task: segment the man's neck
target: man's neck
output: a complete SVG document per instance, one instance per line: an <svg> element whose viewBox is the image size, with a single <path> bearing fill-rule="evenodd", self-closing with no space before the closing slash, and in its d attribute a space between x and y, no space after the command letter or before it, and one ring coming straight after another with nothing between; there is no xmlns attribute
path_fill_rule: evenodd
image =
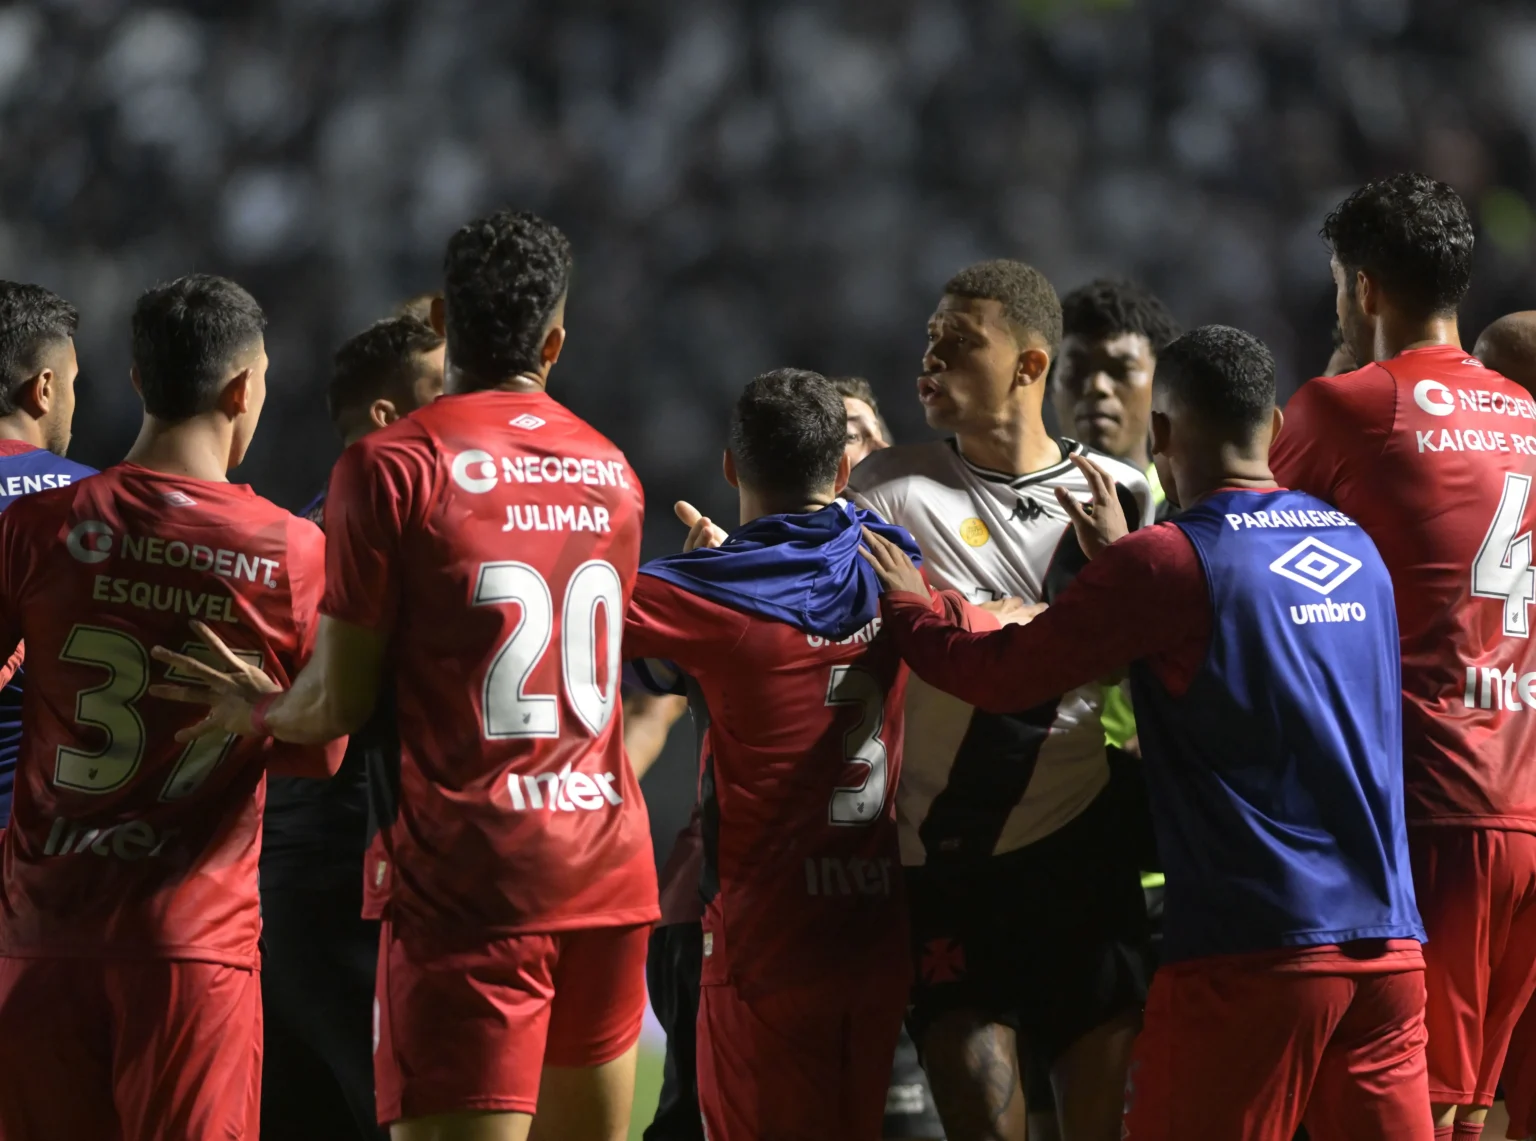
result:
<svg viewBox="0 0 1536 1141"><path fill-rule="evenodd" d="M1409 350L1439 346L1461 347L1457 317L1452 315L1412 321L1398 320L1386 315L1377 322L1373 349L1375 359L1379 361L1391 359Z"/></svg>
<svg viewBox="0 0 1536 1141"><path fill-rule="evenodd" d="M829 488L808 496L782 497L757 494L745 488L740 488L740 526L766 516L786 514L812 514L825 508L837 499L836 492Z"/></svg>
<svg viewBox="0 0 1536 1141"><path fill-rule="evenodd" d="M548 373L520 373L498 379L486 380L450 366L449 382L446 390L452 394L466 394L478 392L493 391L527 394L546 392Z"/></svg>
<svg viewBox="0 0 1536 1141"><path fill-rule="evenodd" d="M220 424L201 416L178 422L168 422L146 415L138 437L124 460L163 474L187 477L214 482L228 482L227 473L232 446L232 428L227 422Z"/></svg>
<svg viewBox="0 0 1536 1141"><path fill-rule="evenodd" d="M1039 415L1035 414L977 432L957 432L957 446L964 459L978 466L1016 476L1030 474L1055 465L1063 459L1061 448L1048 434Z"/></svg>
<svg viewBox="0 0 1536 1141"><path fill-rule="evenodd" d="M15 441L40 449L46 447L39 421L24 412L19 411L9 416L0 418L0 440Z"/></svg>
<svg viewBox="0 0 1536 1141"><path fill-rule="evenodd" d="M1178 472L1180 506L1187 508L1220 490L1237 489L1257 491L1270 491L1278 489L1278 485L1269 467L1267 457L1254 456L1249 450L1226 445L1210 458L1210 462Z"/></svg>

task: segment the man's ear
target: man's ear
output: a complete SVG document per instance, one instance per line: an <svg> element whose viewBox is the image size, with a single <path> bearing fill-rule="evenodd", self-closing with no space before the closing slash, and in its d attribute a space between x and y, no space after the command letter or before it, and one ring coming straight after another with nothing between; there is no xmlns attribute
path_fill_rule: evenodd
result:
<svg viewBox="0 0 1536 1141"><path fill-rule="evenodd" d="M1366 271L1362 269L1357 271L1355 282L1355 296L1361 312L1370 317L1378 317L1381 306L1381 294L1374 281Z"/></svg>
<svg viewBox="0 0 1536 1141"><path fill-rule="evenodd" d="M1270 440L1278 438L1284 423L1284 415L1280 406L1277 403L1273 409Z"/></svg>
<svg viewBox="0 0 1536 1141"><path fill-rule="evenodd" d="M734 459L731 451L727 449L723 453L722 467L724 478L734 488L739 489L739 482Z"/></svg>
<svg viewBox="0 0 1536 1141"><path fill-rule="evenodd" d="M252 371L249 367L238 372L224 387L219 394L218 406L230 419L243 414L248 410L250 402L250 388Z"/></svg>
<svg viewBox="0 0 1536 1141"><path fill-rule="evenodd" d="M436 296L431 300L429 312L429 323L439 336L446 336L446 312L445 301L442 296Z"/></svg>
<svg viewBox="0 0 1536 1141"><path fill-rule="evenodd" d="M25 411L35 419L41 419L46 416L57 394L55 372L45 367L22 384L16 395L16 403L19 409Z"/></svg>
<svg viewBox="0 0 1536 1141"><path fill-rule="evenodd" d="M1049 352L1039 347L1030 347L1020 352L1017 361L1015 376L1015 384L1022 387L1046 380L1050 375L1051 358Z"/></svg>
<svg viewBox="0 0 1536 1141"><path fill-rule="evenodd" d="M550 328L545 336L540 355L542 364L547 368L552 366L557 362L566 339L566 331L562 325L555 325Z"/></svg>
<svg viewBox="0 0 1536 1141"><path fill-rule="evenodd" d="M1167 454L1171 436L1171 423L1165 413L1154 409L1151 414L1150 424L1151 436L1151 450L1154 455Z"/></svg>
<svg viewBox="0 0 1536 1141"><path fill-rule="evenodd" d="M846 487L851 474L852 465L846 450L840 456L834 488L835 494L841 495Z"/></svg>
<svg viewBox="0 0 1536 1141"><path fill-rule="evenodd" d="M130 371L130 378L132 386L136 393L142 397L142 384L139 372L136 365L132 365Z"/></svg>
<svg viewBox="0 0 1536 1141"><path fill-rule="evenodd" d="M367 415L370 422L377 428L387 427L401 417L392 401L384 398L375 399L368 407Z"/></svg>

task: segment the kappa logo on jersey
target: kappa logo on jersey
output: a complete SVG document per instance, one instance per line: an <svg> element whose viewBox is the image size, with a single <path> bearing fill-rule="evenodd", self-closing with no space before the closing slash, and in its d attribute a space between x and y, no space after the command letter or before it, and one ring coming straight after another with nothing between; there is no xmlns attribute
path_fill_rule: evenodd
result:
<svg viewBox="0 0 1536 1141"><path fill-rule="evenodd" d="M1269 569L1279 575L1324 595L1329 594L1362 568L1361 561L1320 541L1314 537L1309 537L1291 548L1270 564Z"/></svg>
<svg viewBox="0 0 1536 1141"><path fill-rule="evenodd" d="M506 781L514 810L519 811L545 809L552 811L593 811L622 804L623 798L614 786L619 775L609 772L590 774L572 770L572 765L568 762L559 772L528 775L508 774Z"/></svg>
<svg viewBox="0 0 1536 1141"><path fill-rule="evenodd" d="M1018 498L1010 519L1025 525L1045 517L1047 513L1038 502L1032 499Z"/></svg>
<svg viewBox="0 0 1536 1141"><path fill-rule="evenodd" d="M109 525L95 520L82 520L73 527L66 538L66 546L70 554L78 561L88 564L100 563L110 558L113 544L113 530Z"/></svg>
<svg viewBox="0 0 1536 1141"><path fill-rule="evenodd" d="M493 457L483 450L471 449L456 455L451 466L451 474L455 483L464 490L474 494L484 494L494 489L498 482L497 466Z"/></svg>
<svg viewBox="0 0 1536 1141"><path fill-rule="evenodd" d="M1413 397L1419 408L1431 415L1439 417L1447 416L1453 413L1456 405L1454 396L1450 388L1441 382L1433 379L1425 379L1416 383L1413 390Z"/></svg>
<svg viewBox="0 0 1536 1141"><path fill-rule="evenodd" d="M543 419L528 413L523 413L509 421L510 426L524 430L532 431L542 427L547 422Z"/></svg>

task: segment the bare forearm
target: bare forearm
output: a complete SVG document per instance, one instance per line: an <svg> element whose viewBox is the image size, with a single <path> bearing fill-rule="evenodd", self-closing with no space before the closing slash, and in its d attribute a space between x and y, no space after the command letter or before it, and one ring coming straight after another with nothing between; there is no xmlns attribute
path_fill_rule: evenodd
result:
<svg viewBox="0 0 1536 1141"><path fill-rule="evenodd" d="M316 744L350 734L361 728L373 711L382 673L385 642L383 634L326 617L321 622L314 653L289 690L272 699L261 712L264 732L278 740L300 744Z"/></svg>

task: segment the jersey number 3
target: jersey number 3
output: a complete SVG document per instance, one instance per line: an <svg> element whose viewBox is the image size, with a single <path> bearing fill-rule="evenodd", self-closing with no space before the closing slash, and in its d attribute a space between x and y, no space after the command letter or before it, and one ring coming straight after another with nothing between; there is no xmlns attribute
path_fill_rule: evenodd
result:
<svg viewBox="0 0 1536 1141"><path fill-rule="evenodd" d="M481 564L474 596L475 606L519 605L521 614L516 628L494 657L485 677L482 695L483 728L486 739L552 738L560 736L559 697L529 692L529 678L551 643L555 605L548 583L536 569L522 562L508 561ZM578 567L569 579L563 601L560 654L565 692L578 717L593 736L600 735L612 718L616 703L623 627L623 598L620 578L613 566L603 560L591 560ZM597 618L600 607L606 614L606 637L599 647Z"/></svg>
<svg viewBox="0 0 1536 1141"><path fill-rule="evenodd" d="M1507 636L1524 638L1529 636L1529 607L1536 598L1536 571L1532 564L1532 536L1529 530L1520 532L1530 492L1531 476L1510 472L1505 475L1504 487L1496 513L1472 566L1471 593L1477 597L1503 600L1503 631Z"/></svg>
<svg viewBox="0 0 1536 1141"><path fill-rule="evenodd" d="M873 674L856 666L840 665L832 667L825 703L829 706L851 705L859 708L860 718L844 735L844 763L865 768L865 778L857 785L840 786L835 789L829 805L829 822L835 825L864 825L879 819L884 809L887 789L887 750L881 738L886 694Z"/></svg>

